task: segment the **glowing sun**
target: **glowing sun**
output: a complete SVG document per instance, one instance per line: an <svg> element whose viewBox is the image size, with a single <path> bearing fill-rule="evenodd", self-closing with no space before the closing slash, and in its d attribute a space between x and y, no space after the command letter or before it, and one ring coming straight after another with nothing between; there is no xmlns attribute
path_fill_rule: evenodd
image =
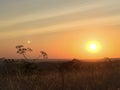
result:
<svg viewBox="0 0 120 90"><path fill-rule="evenodd" d="M95 44L90 44L89 48L94 51L95 50L97 49L97 45Z"/></svg>
<svg viewBox="0 0 120 90"><path fill-rule="evenodd" d="M88 42L87 45L87 51L91 52L92 53L96 53L100 51L101 46L99 42L94 42L96 41L92 42Z"/></svg>

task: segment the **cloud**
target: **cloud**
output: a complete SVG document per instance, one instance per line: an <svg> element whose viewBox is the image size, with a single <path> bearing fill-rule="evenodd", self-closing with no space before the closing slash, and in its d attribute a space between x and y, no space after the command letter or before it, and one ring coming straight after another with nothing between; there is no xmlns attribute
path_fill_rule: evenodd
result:
<svg viewBox="0 0 120 90"><path fill-rule="evenodd" d="M115 4L117 3L101 4L103 3L99 4L93 3L94 4L87 5L74 8L74 10L66 10L64 11L63 9L62 13L60 10L57 14L57 12L51 12L54 14L48 13L46 13L41 15L40 11L39 13L30 14L16 18L13 18L9 20L8 18L8 20L4 20L0 22L2 24L1 27L4 27L0 29L4 30L12 27L14 27L15 29L19 29L18 28L20 29L22 28L24 29L26 27L33 26L34 29L36 27L46 27L52 25L59 24L67 22L69 22L77 20L83 20L87 19L92 18L106 17L114 15L120 15L119 11L120 7L118 7L118 4L116 7L110 6ZM5 27L5 29L3 28ZM32 27L29 27L31 28L32 28ZM6 28L7 27L9 28Z"/></svg>
<svg viewBox="0 0 120 90"><path fill-rule="evenodd" d="M13 36L21 36L26 35L46 33L53 32L55 31L56 32L61 30L64 31L69 28L74 27L85 28L85 27L90 25L91 23L96 25L97 27L102 22L103 27L105 25L111 26L109 25L118 26L116 27L120 26L117 24L120 23L120 16L119 18L120 12L118 12L120 9L119 4L120 6L120 1L116 0L114 2L110 0L101 0L102 1L90 0L92 1L87 0L83 1L84 0L74 0L76 1L70 0L65 0L67 1L62 0L58 1L54 0L51 0L51 2L47 0L43 1L44 0L34 0L36 1L30 0L29 2L27 1L20 1L18 2L14 0L10 1L6 2L2 1L0 1L3 4L7 5L6 8L6 10L4 5L4 8L0 9L0 11L5 10L6 14L4 15L6 16L7 13L13 13L13 14L17 13L15 17L8 16L10 17L6 19L1 19L0 24L0 30L2 35L0 36L10 35L11 37L14 33L15 35ZM24 8L30 8L31 11L27 13L24 13L27 9L25 11ZM10 12L8 8L10 7L11 5L13 10L13 11ZM92 25L94 29L94 27L96 26ZM10 2L10 6L8 4ZM0 6L1 7L3 7L3 5L2 6ZM20 16L19 14L20 12Z"/></svg>

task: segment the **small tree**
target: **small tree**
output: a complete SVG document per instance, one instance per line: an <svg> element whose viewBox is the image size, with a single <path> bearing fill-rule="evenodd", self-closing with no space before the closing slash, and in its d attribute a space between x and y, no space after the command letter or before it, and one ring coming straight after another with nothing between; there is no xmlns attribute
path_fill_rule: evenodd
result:
<svg viewBox="0 0 120 90"><path fill-rule="evenodd" d="M22 45L18 45L16 46L17 52L18 54L23 55L23 56L27 61L27 58L25 54L28 52L32 52L32 49L30 48L26 48Z"/></svg>
<svg viewBox="0 0 120 90"><path fill-rule="evenodd" d="M44 59L48 59L48 56L46 52L42 51L40 51L40 56L44 57L42 58Z"/></svg>

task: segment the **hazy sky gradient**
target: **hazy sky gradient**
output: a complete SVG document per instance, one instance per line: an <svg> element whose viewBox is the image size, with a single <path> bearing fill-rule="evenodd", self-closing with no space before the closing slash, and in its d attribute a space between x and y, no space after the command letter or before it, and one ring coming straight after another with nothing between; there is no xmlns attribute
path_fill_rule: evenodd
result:
<svg viewBox="0 0 120 90"><path fill-rule="evenodd" d="M0 57L5 57L16 58L20 57L14 52L16 51L14 47L19 44L25 44L23 45L33 47L34 51L32 55L33 57L37 56L36 54L42 49L48 52L51 59L52 58L89 58L112 57L120 57L119 53L120 49L119 47L120 43L120 39L119 41L120 35L120 0L0 0L0 42L1 40L0 49ZM93 55L85 51L85 46L87 42L91 41L93 40L98 41L100 42L102 46L102 51L95 55ZM27 44L27 40L31 40L31 44Z"/></svg>

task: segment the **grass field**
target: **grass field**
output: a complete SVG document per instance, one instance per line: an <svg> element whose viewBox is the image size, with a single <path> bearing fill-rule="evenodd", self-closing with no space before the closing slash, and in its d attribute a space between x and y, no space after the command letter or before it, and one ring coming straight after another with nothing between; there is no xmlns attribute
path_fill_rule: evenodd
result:
<svg viewBox="0 0 120 90"><path fill-rule="evenodd" d="M85 62L77 60L65 61L56 61L36 62L31 62L11 60L2 60L1 58L0 65L0 90L120 90L120 60L105 60L98 62Z"/></svg>

